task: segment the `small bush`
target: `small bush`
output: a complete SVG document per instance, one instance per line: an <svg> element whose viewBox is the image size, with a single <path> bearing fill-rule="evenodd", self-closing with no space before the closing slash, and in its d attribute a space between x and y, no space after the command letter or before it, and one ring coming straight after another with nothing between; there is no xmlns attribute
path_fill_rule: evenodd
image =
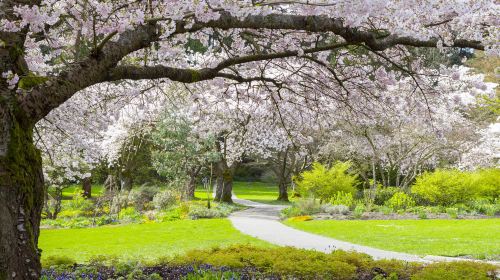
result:
<svg viewBox="0 0 500 280"><path fill-rule="evenodd" d="M170 190L166 190L156 194L153 198L153 204L156 210L164 210L176 204L177 200L177 197L175 193Z"/></svg>
<svg viewBox="0 0 500 280"><path fill-rule="evenodd" d="M134 189L133 189L129 192L128 199L129 203L131 203L137 210L141 211L148 208L148 203L152 201L155 195L159 192L159 188L150 186L141 186L141 187Z"/></svg>
<svg viewBox="0 0 500 280"><path fill-rule="evenodd" d="M455 219L458 218L459 213L459 209L454 207L449 207L451 208L446 208L446 212L450 217L451 218Z"/></svg>
<svg viewBox="0 0 500 280"><path fill-rule="evenodd" d="M306 171L301 174L299 179L295 179L298 191L300 192L302 197L309 196L325 201L329 201L333 196L339 192L350 193L354 195L356 191L355 187L358 183L357 179L357 175L351 174L347 171L351 168L351 162L338 162L330 168L328 168L319 163L314 163L312 170Z"/></svg>
<svg viewBox="0 0 500 280"><path fill-rule="evenodd" d="M348 207L350 207L352 206L354 201L352 193L340 192L335 193L330 200L330 203L333 205L344 205Z"/></svg>
<svg viewBox="0 0 500 280"><path fill-rule="evenodd" d="M380 206L377 208L379 212L383 213L384 215L388 215L392 213L393 213L393 209L387 206Z"/></svg>
<svg viewBox="0 0 500 280"><path fill-rule="evenodd" d="M406 193L402 192L396 192L386 203L386 205L394 210L398 211L399 210L405 210L415 205L415 201L409 196Z"/></svg>
<svg viewBox="0 0 500 280"><path fill-rule="evenodd" d="M496 267L493 265L483 263L469 262L442 262L440 263L434 263L428 265L411 277L412 280L440 280L444 279L463 280L489 280L493 279L496 272Z"/></svg>
<svg viewBox="0 0 500 280"><path fill-rule="evenodd" d="M70 200L65 204L66 208L65 210L71 211L75 211L77 210L81 211L79 215L87 214L91 215L92 211L94 211L95 207L94 203L92 200L86 199L83 195L83 191L79 190L73 194L73 196L72 200Z"/></svg>
<svg viewBox="0 0 500 280"><path fill-rule="evenodd" d="M396 193L401 191L401 189L396 187L378 187L375 193L375 201L374 201L376 205L383 205Z"/></svg>
<svg viewBox="0 0 500 280"><path fill-rule="evenodd" d="M349 210L349 207L344 205L337 205L325 204L321 206L321 211L330 214L340 214L344 215L348 214Z"/></svg>
<svg viewBox="0 0 500 280"><path fill-rule="evenodd" d="M72 218L84 216L84 212L81 210L75 209L71 209L73 210L64 210L62 211L58 214L58 218Z"/></svg>
<svg viewBox="0 0 500 280"><path fill-rule="evenodd" d="M133 207L129 207L122 209L119 214L119 219L128 222L133 222L138 221L142 219L142 215Z"/></svg>
<svg viewBox="0 0 500 280"><path fill-rule="evenodd" d="M196 204L190 204L188 216L192 219L209 218L220 218L227 217L229 214L238 209L237 207L226 203L221 203L209 209L202 205Z"/></svg>
<svg viewBox="0 0 500 280"><path fill-rule="evenodd" d="M72 265L76 263L77 262L73 259L67 256L57 256L53 255L46 258L42 259L42 267L46 267L48 268L54 266L68 265Z"/></svg>
<svg viewBox="0 0 500 280"><path fill-rule="evenodd" d="M362 217L362 215L365 211L366 210L364 205L362 204L357 204L353 212L354 217L358 219Z"/></svg>
<svg viewBox="0 0 500 280"><path fill-rule="evenodd" d="M321 212L322 208L321 209L321 204L314 199L300 199L297 201L290 207L283 209L281 213L285 217L290 217L316 214Z"/></svg>
<svg viewBox="0 0 500 280"><path fill-rule="evenodd" d="M468 205L471 210L481 214L485 214L491 216L493 216L500 212L500 204L497 200L493 203L492 203L487 199L483 198L479 198L469 203Z"/></svg>

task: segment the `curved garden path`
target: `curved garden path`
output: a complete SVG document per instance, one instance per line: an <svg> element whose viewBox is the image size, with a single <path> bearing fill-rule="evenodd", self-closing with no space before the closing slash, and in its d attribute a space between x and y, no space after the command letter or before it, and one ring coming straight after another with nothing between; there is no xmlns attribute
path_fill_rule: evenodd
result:
<svg viewBox="0 0 500 280"><path fill-rule="evenodd" d="M251 207L247 209L233 213L229 217L234 227L243 233L269 242L273 244L320 251L328 253L335 249L350 250L368 254L375 259L396 259L406 261L421 262L448 261L467 260L458 258L438 256L427 256L423 257L416 255L384 250L350 243L306 232L289 227L283 224L279 220L279 214L281 210L288 206L280 205L273 205L260 203L247 200L239 199L233 196L233 202ZM499 265L500 262L489 262Z"/></svg>

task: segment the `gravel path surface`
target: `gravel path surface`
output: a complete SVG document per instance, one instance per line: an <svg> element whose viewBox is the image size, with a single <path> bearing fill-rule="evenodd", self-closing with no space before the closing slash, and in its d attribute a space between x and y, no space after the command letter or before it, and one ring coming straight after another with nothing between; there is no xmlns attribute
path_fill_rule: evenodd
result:
<svg viewBox="0 0 500 280"><path fill-rule="evenodd" d="M263 204L247 200L239 199L233 196L233 202L251 207L245 210L236 212L230 215L230 219L234 227L243 233L269 242L281 246L290 246L298 248L309 249L320 251L328 253L335 249L350 250L368 254L375 259L396 259L406 261L421 262L448 261L467 260L458 258L437 256L427 256L423 257L416 255L378 249L374 248L350 243L302 231L286 226L279 221L279 214L281 210L288 206ZM500 262L489 262L499 266Z"/></svg>

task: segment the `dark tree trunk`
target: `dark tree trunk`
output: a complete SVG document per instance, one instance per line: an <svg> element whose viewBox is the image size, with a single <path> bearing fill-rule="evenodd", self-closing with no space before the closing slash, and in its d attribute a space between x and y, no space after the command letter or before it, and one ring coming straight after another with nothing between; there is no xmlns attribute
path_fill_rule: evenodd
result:
<svg viewBox="0 0 500 280"><path fill-rule="evenodd" d="M279 195L277 199L279 201L284 201L288 202L289 201L287 189L288 184L290 180L288 178L290 174L291 170L291 166L289 166L288 158L289 150L288 147L284 152L280 152L277 154L278 162L272 170L274 171L277 177L278 183Z"/></svg>
<svg viewBox="0 0 500 280"><path fill-rule="evenodd" d="M87 177L82 180L82 184L83 196L87 198L91 198L92 192L91 194L92 179L91 177Z"/></svg>
<svg viewBox="0 0 500 280"><path fill-rule="evenodd" d="M233 176L234 172L232 168L228 167L226 162L223 160L216 164L217 186L216 191L216 195L214 199L216 201L229 203L233 203L232 198Z"/></svg>
<svg viewBox="0 0 500 280"><path fill-rule="evenodd" d="M0 100L0 279L39 279L41 270L40 259L40 251L38 247L39 226L42 212L45 189L44 185L40 152L33 143L33 123L29 122L22 114L15 111L15 106L7 105Z"/></svg>
<svg viewBox="0 0 500 280"><path fill-rule="evenodd" d="M280 201L284 201L288 202L289 201L287 189L287 185L286 182L282 181L280 181L278 186L279 188L279 195L277 200Z"/></svg>

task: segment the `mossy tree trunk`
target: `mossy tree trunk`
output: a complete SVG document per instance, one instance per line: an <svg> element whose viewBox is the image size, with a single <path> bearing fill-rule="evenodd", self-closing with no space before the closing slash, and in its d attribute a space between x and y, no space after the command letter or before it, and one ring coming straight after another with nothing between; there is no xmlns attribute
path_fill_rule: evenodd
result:
<svg viewBox="0 0 500 280"><path fill-rule="evenodd" d="M40 252L38 245L39 228L45 190L43 179L41 156L33 141L33 130L34 124L15 109L15 104L9 104L0 100L0 238L0 279L39 279L41 270L40 261Z"/></svg>

